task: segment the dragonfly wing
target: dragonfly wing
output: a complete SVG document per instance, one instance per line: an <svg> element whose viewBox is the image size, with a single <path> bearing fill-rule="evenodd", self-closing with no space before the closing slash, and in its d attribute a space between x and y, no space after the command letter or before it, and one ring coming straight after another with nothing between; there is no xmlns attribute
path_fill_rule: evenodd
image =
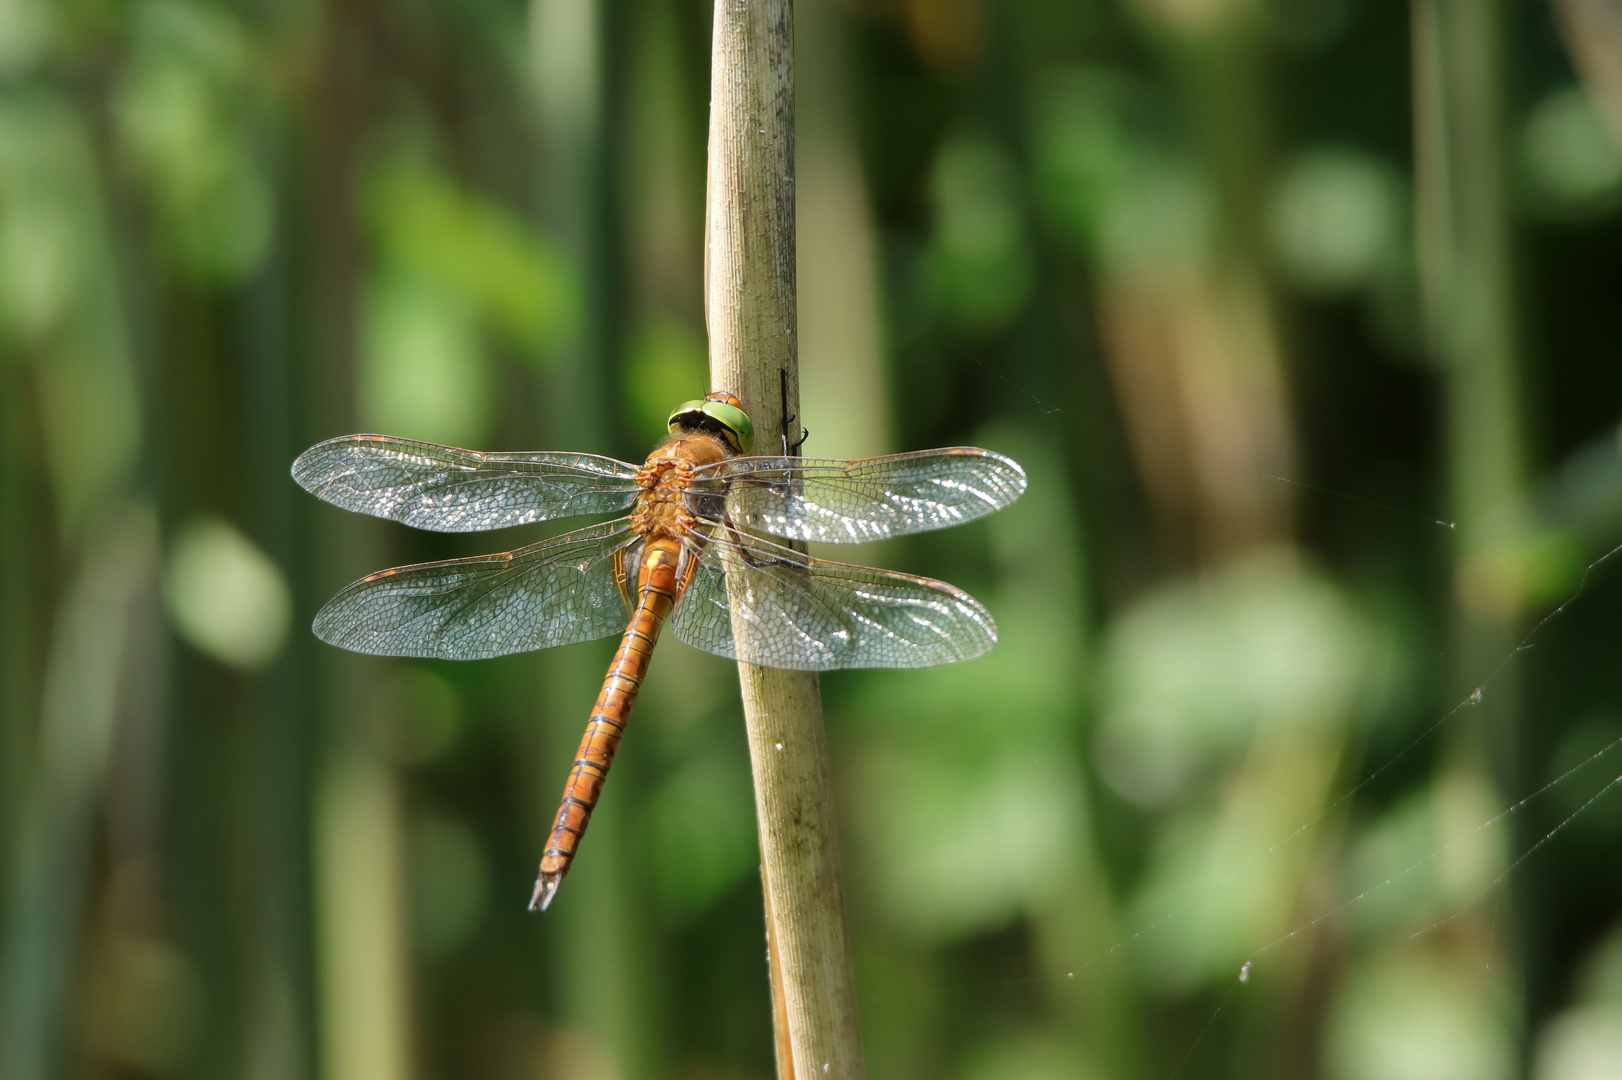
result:
<svg viewBox="0 0 1622 1080"><path fill-rule="evenodd" d="M968 594L937 580L821 560L756 539L730 540L716 538L697 557L700 561L672 619L672 631L685 643L714 654L759 665L798 670L829 670L851 668L921 668L970 659L991 649L998 637L991 615ZM747 630L741 643L734 633L732 604Z"/></svg>
<svg viewBox="0 0 1622 1080"><path fill-rule="evenodd" d="M574 453L483 453L380 435L351 435L316 444L297 459L291 472L295 481L316 496L343 508L433 531L450 532L480 531L570 516L619 512L630 506L637 496L636 467L610 458Z"/></svg>
<svg viewBox="0 0 1622 1080"><path fill-rule="evenodd" d="M369 654L463 660L487 658L600 638L624 631L629 614L615 572L614 554L635 541L624 519L582 529L508 553L406 566L369 575L340 591L317 615L313 628L319 638L338 647Z"/></svg>
<svg viewBox="0 0 1622 1080"><path fill-rule="evenodd" d="M729 519L733 524L796 540L838 543L863 543L956 525L982 517L1014 502L1025 490L1027 478L1017 462L985 449L957 447L852 461L787 457L738 457L701 469L689 489L694 509L703 517Z"/></svg>

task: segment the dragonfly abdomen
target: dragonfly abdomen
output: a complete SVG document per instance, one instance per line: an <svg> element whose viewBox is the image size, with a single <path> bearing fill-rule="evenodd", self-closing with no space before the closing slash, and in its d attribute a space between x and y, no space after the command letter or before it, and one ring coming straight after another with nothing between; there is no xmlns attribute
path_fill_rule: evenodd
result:
<svg viewBox="0 0 1622 1080"><path fill-rule="evenodd" d="M545 910L569 868L596 805L648 666L655 642L677 599L680 543L672 537L648 540L641 558L637 604L608 671L566 783L565 791L540 866L540 871L530 905L531 910Z"/></svg>

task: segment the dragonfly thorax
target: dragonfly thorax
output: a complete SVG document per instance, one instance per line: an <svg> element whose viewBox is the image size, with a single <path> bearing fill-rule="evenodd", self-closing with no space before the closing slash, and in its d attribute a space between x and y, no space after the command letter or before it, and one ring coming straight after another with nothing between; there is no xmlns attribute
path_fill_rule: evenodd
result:
<svg viewBox="0 0 1622 1080"><path fill-rule="evenodd" d="M646 536L679 534L693 525L692 515L687 505L687 491L697 468L726 460L730 455L729 447L719 436L703 431L688 431L672 437L653 451L637 474L637 481L642 490L632 514L631 526L634 531Z"/></svg>

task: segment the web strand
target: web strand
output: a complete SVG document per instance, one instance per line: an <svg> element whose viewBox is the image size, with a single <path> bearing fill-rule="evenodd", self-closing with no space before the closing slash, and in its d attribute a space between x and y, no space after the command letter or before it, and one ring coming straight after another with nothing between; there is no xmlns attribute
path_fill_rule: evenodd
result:
<svg viewBox="0 0 1622 1080"><path fill-rule="evenodd" d="M1249 954L1246 959L1255 959L1330 920L1400 880L1430 864L1462 843L1462 839L1456 839L1437 848L1417 862ZM1605 747L1471 830L1468 835L1474 836L1503 822L1622 744L1621 736ZM1622 780L1619 775L1518 858L1497 877L1451 915L1435 925L1439 926L1472 909L1477 902L1504 881L1529 857Z"/></svg>
<svg viewBox="0 0 1622 1080"><path fill-rule="evenodd" d="M1455 920L1462 914L1472 909L1480 900L1499 886L1519 867L1551 841L1577 818L1622 782L1622 774L1619 774L1524 852L1500 874L1459 907L1456 911L1429 926L1409 935L1410 940L1422 937ZM1607 747L1607 751L1622 742L1620 738Z"/></svg>
<svg viewBox="0 0 1622 1080"><path fill-rule="evenodd" d="M1456 529L1456 523L1437 519L1431 519L1424 515L1388 504L1298 480L1264 472L1259 475L1267 479L1299 487L1400 515L1451 530Z"/></svg>
<svg viewBox="0 0 1622 1080"><path fill-rule="evenodd" d="M1480 704L1488 688L1519 655L1534 648L1536 637L1587 593L1593 574L1622 550L1619 544L1586 566L1574 593L1542 617L1463 700L1302 825L1266 849L1272 856L1325 819L1404 759L1467 707ZM1416 862L1233 961L1237 984L1248 982L1263 970L1258 961L1428 866L1466 840L1460 836L1440 846ZM1622 784L1620 772L1516 858L1512 863L1445 917L1409 935L1409 940L1419 939L1466 914L1507 881L1520 867ZM1065 975L940 987L934 993L981 988L1066 982L1152 936L1157 930L1189 913L1201 899L1191 895L1188 901L1170 909L1114 943L1074 965ZM1474 836L1498 826L1622 747L1622 735L1471 829L1466 836ZM1167 1080L1177 1080L1225 1008L1226 997L1216 1008ZM1237 875L1231 873L1214 884L1229 885Z"/></svg>
<svg viewBox="0 0 1622 1080"><path fill-rule="evenodd" d="M1521 640L1466 697L1415 737L1401 749L1302 825L1269 848L1269 854L1274 853L1317 825L1379 778L1419 746L1427 741L1456 715L1467 707L1480 704L1488 687L1517 656L1532 649L1535 638L1549 622L1557 617L1585 594L1593 572L1608 560L1622 551L1622 545L1618 545L1586 566L1575 591L1534 625Z"/></svg>

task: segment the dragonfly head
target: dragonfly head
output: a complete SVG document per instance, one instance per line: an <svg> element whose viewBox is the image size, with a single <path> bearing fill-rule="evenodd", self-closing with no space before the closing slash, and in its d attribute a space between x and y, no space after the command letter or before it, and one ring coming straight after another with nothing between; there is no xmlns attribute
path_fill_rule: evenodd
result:
<svg viewBox="0 0 1622 1080"><path fill-rule="evenodd" d="M751 448L754 435L753 423L741 407L741 402L733 395L723 392L714 392L704 398L684 402L671 413L668 420L669 430L675 432L698 430L720 435L736 454L748 454Z"/></svg>

